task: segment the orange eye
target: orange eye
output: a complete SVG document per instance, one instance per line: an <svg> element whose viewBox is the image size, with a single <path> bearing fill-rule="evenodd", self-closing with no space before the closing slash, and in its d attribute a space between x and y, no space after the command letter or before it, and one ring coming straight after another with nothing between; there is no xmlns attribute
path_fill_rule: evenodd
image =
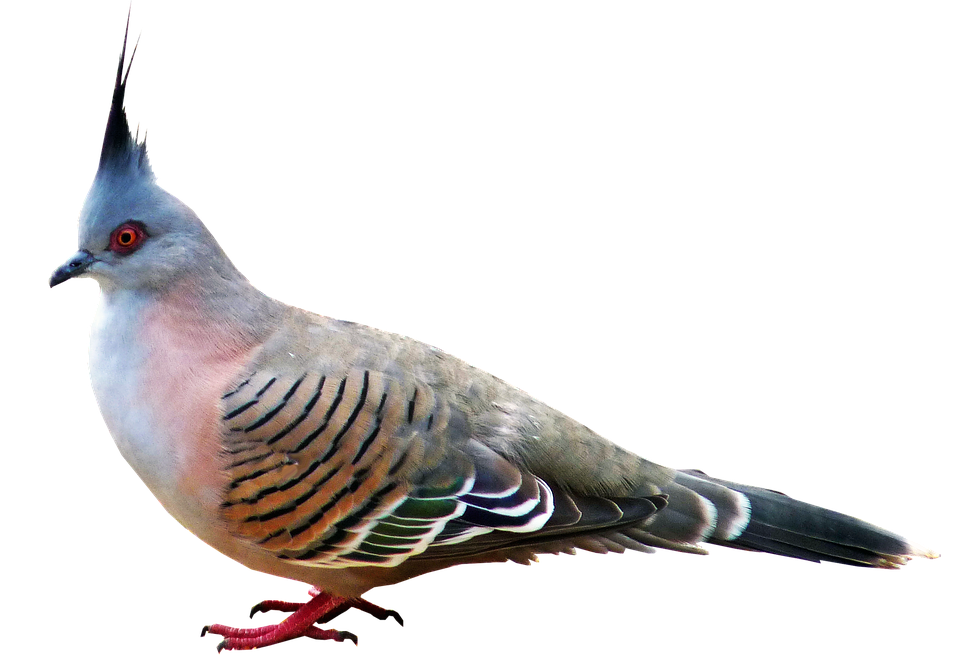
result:
<svg viewBox="0 0 960 672"><path fill-rule="evenodd" d="M130 253L136 249L142 242L146 236L141 223L133 221L127 221L112 232L110 243L110 249L115 252L122 254Z"/></svg>

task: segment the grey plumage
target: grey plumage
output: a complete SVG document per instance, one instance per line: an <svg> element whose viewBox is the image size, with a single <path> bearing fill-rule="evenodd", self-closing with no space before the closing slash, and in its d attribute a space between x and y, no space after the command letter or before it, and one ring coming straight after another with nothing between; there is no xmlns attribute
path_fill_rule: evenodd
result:
<svg viewBox="0 0 960 672"><path fill-rule="evenodd" d="M125 83L122 55L100 167L81 219L80 253L51 277L52 285L81 274L95 277L104 289L104 320L94 342L95 387L106 420L123 453L171 513L208 543L255 569L310 582L338 598L353 599L371 588L464 562L529 561L534 555L583 548L600 552L658 547L699 553L702 541L802 558L872 566L895 566L911 555L925 555L899 537L852 519L772 492L666 468L641 459L509 385L438 350L406 338L308 313L271 300L246 282L193 212L155 184L143 146L131 138L122 105ZM152 394L156 388L184 393L181 398Z"/></svg>

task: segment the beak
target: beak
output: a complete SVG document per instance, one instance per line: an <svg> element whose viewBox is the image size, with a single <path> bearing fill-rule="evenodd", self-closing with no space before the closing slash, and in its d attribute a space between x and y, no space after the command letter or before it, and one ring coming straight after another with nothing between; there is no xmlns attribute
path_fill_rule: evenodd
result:
<svg viewBox="0 0 960 672"><path fill-rule="evenodd" d="M78 276L84 273L89 266L98 259L87 250L79 250L65 263L55 270L50 279L49 283L51 288L74 277Z"/></svg>

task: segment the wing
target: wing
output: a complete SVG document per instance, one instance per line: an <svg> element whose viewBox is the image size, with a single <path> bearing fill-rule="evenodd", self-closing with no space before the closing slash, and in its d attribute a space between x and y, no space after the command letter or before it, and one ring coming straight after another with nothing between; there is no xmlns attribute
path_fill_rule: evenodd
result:
<svg viewBox="0 0 960 672"><path fill-rule="evenodd" d="M476 439L468 415L447 396L420 380L375 370L354 368L338 372L289 374L255 373L222 396L223 440L222 463L230 478L221 506L222 516L233 533L286 561L322 567L395 566L411 558L456 560L522 548L553 553L577 545L599 551L644 547L617 532L647 518L665 505L665 497L602 497L574 493L533 474Z"/></svg>

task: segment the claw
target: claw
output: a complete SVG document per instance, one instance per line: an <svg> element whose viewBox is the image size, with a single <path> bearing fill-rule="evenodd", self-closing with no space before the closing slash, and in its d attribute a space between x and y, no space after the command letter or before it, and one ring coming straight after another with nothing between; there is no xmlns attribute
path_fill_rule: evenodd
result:
<svg viewBox="0 0 960 672"><path fill-rule="evenodd" d="M309 627L303 634L303 636L319 640L331 640L341 642L348 640L352 641L356 645L358 645L358 637L354 634L348 631L325 630L314 627Z"/></svg>
<svg viewBox="0 0 960 672"><path fill-rule="evenodd" d="M266 613L271 611L295 612L305 603L295 603L276 600L265 600L258 603L251 608L250 619L257 613Z"/></svg>
<svg viewBox="0 0 960 672"><path fill-rule="evenodd" d="M262 601L251 608L250 616L271 611L294 612L279 623L256 628L234 628L218 624L202 626L201 635L216 634L224 638L217 645L218 654L224 650L246 650L268 646L300 637L305 637L318 640L352 641L356 647L359 643L357 635L347 631L327 630L316 627L315 623L324 623L352 608L366 612L381 620L392 617L402 626L404 621L396 611L383 609L360 598L347 598L331 596L315 588L310 591L311 599L303 604L273 600Z"/></svg>
<svg viewBox="0 0 960 672"><path fill-rule="evenodd" d="M403 620L399 613L393 610L384 609L361 598L355 598L348 604L348 608L354 608L369 614L380 620L385 620L390 617L394 618L403 627Z"/></svg>

